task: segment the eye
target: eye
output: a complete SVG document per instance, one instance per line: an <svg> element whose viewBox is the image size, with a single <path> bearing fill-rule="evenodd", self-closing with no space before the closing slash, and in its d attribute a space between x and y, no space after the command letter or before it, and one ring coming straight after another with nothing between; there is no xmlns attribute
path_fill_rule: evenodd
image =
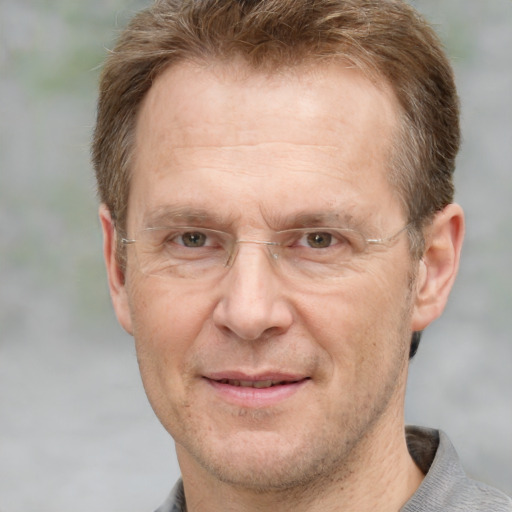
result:
<svg viewBox="0 0 512 512"><path fill-rule="evenodd" d="M176 236L173 240L175 242L186 247L193 248L203 247L207 245L207 234L197 231L192 232L186 232Z"/></svg>
<svg viewBox="0 0 512 512"><path fill-rule="evenodd" d="M364 249L364 240L359 233L350 229L341 229L321 228L317 231L313 230L298 230L294 233L298 235L291 245L289 242L288 247L293 245L298 248L318 250L319 251L329 249L335 250L339 258L340 252L355 251L360 251Z"/></svg>
<svg viewBox="0 0 512 512"><path fill-rule="evenodd" d="M331 246L333 242L333 237L331 233L325 232L313 232L305 235L306 241L308 246L315 249L321 249L326 248Z"/></svg>

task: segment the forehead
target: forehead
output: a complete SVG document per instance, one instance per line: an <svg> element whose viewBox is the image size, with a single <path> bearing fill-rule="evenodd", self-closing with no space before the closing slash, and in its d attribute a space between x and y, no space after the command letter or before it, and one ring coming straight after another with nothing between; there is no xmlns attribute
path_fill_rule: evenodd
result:
<svg viewBox="0 0 512 512"><path fill-rule="evenodd" d="M129 209L165 208L165 202L200 202L197 192L203 187L211 192L244 194L245 200L270 203L259 208L272 208L273 191L281 190L281 206L285 205L283 191L295 189L297 202L306 191L322 185L329 188L336 183L342 188L345 200L356 201L354 197L378 186L387 188L387 167L392 135L396 126L398 109L393 93L386 84L375 84L358 71L337 62L283 70L270 75L249 70L242 64L217 64L206 67L188 63L182 63L169 68L157 78L142 104L137 121L135 150ZM216 200L220 209L222 199L219 195ZM180 206L209 207L202 204Z"/></svg>
<svg viewBox="0 0 512 512"><path fill-rule="evenodd" d="M180 146L200 142L200 135L206 136L210 144L244 143L259 142L259 135L267 140L270 130L279 141L289 139L296 143L305 135L300 125L290 132L289 120L313 124L319 123L327 129L317 135L311 132L303 142L317 142L327 145L340 143L337 128L345 126L356 118L361 128L369 121L382 129L384 135L386 130L395 123L398 108L392 89L384 82L374 83L358 70L339 60L322 64L297 66L278 70L273 74L254 71L242 62L224 64L196 65L186 61L170 67L158 77L143 102L137 125L138 134L147 138L149 125L174 125L173 130L167 132L169 144ZM208 128L223 128L216 130L217 136ZM203 134L198 129L198 124L203 125Z"/></svg>

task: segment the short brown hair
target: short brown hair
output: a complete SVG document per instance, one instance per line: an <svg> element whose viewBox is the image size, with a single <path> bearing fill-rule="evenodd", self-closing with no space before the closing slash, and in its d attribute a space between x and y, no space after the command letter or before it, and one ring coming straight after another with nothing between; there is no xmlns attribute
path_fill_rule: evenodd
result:
<svg viewBox="0 0 512 512"><path fill-rule="evenodd" d="M374 79L384 79L390 84L401 106L401 120L390 163L390 179L397 191L409 220L417 228L411 232L419 234L424 223L453 200L453 174L460 138L458 101L451 66L434 31L414 9L400 0L157 0L151 7L138 13L120 36L116 46L108 58L101 77L97 119L92 148L93 158L101 201L107 205L119 230L125 228L130 182L130 160L138 109L156 77L171 64L183 61L212 62L242 57L253 69L271 72L277 68L338 58L349 62ZM412 236L412 253L421 255L421 237Z"/></svg>

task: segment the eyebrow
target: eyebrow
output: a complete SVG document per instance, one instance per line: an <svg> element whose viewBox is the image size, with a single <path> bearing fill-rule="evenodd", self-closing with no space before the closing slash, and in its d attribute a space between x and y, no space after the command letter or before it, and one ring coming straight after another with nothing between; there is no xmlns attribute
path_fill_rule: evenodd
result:
<svg viewBox="0 0 512 512"><path fill-rule="evenodd" d="M231 227L234 221L232 218L228 221L210 210L185 206L161 206L149 212L144 216L143 223L143 228L165 227L175 225L178 223L182 225L187 224L198 226L214 225L217 227L227 228Z"/></svg>
<svg viewBox="0 0 512 512"><path fill-rule="evenodd" d="M290 215L272 215L268 216L272 219L272 225L281 229L299 228L308 227L343 227L355 229L361 229L366 226L365 219L359 219L347 212L331 211L323 212L303 212Z"/></svg>
<svg viewBox="0 0 512 512"><path fill-rule="evenodd" d="M229 217L221 216L209 209L186 206L171 206L167 205L154 209L145 215L143 221L143 228L168 227L175 225L184 225L212 227L222 230L228 231L234 228L239 215ZM278 230L308 227L343 227L361 230L367 227L366 218L359 219L350 213L329 210L314 212L302 212L287 214L280 212L262 212L264 218L272 229Z"/></svg>

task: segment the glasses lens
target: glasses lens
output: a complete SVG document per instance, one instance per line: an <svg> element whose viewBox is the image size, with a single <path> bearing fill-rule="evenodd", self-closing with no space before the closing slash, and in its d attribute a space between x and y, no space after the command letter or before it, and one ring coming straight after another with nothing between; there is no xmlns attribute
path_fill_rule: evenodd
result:
<svg viewBox="0 0 512 512"><path fill-rule="evenodd" d="M134 245L139 268L144 274L167 277L203 278L217 269L222 269L228 258L233 243L229 234L213 230L191 227L174 227L172 228L152 228L142 231Z"/></svg>
<svg viewBox="0 0 512 512"><path fill-rule="evenodd" d="M366 247L366 242L364 236L355 230L347 229L321 228L293 229L278 232L279 243L273 251L279 251L278 259L288 275L293 275L294 279L305 279L309 280L332 279L342 275L350 262L364 251Z"/></svg>

